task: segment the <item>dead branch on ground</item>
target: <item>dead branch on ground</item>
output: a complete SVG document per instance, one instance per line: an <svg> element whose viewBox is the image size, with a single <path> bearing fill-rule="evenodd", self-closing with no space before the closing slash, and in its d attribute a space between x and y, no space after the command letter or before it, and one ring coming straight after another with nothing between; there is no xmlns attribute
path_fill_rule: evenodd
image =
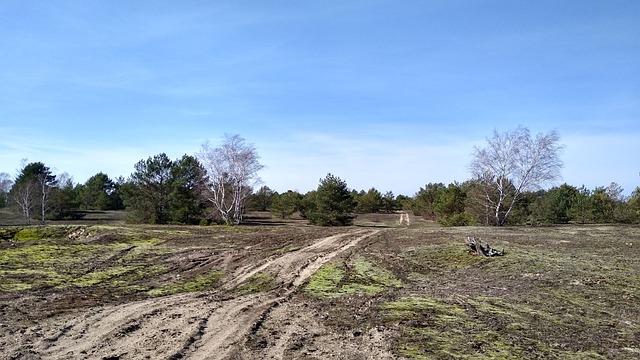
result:
<svg viewBox="0 0 640 360"><path fill-rule="evenodd" d="M482 255L487 257L502 256L504 255L504 247L500 252L494 249L486 242L478 238L468 236L466 239L466 244L469 248L469 252L474 255Z"/></svg>

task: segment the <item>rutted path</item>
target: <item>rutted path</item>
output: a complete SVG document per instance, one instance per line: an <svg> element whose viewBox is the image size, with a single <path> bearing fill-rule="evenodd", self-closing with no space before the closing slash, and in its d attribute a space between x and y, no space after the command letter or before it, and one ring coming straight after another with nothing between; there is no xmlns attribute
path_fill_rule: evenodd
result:
<svg viewBox="0 0 640 360"><path fill-rule="evenodd" d="M230 359L241 350L250 334L255 333L273 309L282 314L291 297L321 266L362 240L376 234L379 230L364 229L323 238L306 247L266 259L260 264L242 266L224 279L223 292L178 294L115 306L106 306L87 310L71 316L54 319L42 329L41 341L28 345L36 358L51 359L182 359ZM273 291L228 298L224 298L222 293L232 290L259 272L267 272L276 279L278 287ZM285 350L284 343L280 342L265 352L280 359ZM283 333L292 333L283 328Z"/></svg>

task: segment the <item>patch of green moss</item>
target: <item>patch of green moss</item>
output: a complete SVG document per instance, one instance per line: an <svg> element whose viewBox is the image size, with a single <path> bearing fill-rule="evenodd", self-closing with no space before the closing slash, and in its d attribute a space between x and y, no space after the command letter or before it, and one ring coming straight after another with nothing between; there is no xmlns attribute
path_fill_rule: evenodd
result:
<svg viewBox="0 0 640 360"><path fill-rule="evenodd" d="M113 225L92 225L86 228L88 233L94 235L95 234L110 231L114 232L123 231L130 231L130 227L121 226Z"/></svg>
<svg viewBox="0 0 640 360"><path fill-rule="evenodd" d="M149 266L132 266L128 268L131 270L113 276L109 279L108 284L110 286L120 288L128 287L133 288L142 288L149 289L148 280L154 277L167 272L168 268L162 265L151 265ZM136 285L136 282L142 282L146 285Z"/></svg>
<svg viewBox="0 0 640 360"><path fill-rule="evenodd" d="M356 278L365 283L370 283L377 284L377 288L382 288L381 292L386 287L395 287L397 288L402 287L402 282L397 278L394 275L391 271L378 266L373 263L368 261L363 257L358 257L353 264L353 268L355 273Z"/></svg>
<svg viewBox="0 0 640 360"><path fill-rule="evenodd" d="M407 279L412 282L416 282L420 283L427 282L432 279L430 277L424 274L417 272L412 272L407 275L406 276Z"/></svg>
<svg viewBox="0 0 640 360"><path fill-rule="evenodd" d="M255 293L263 292L267 292L272 290L276 287L276 283L275 279L266 273L262 272L258 272L250 278L244 283L240 286L239 291L240 295L245 295Z"/></svg>
<svg viewBox="0 0 640 360"><path fill-rule="evenodd" d="M153 276L167 272L169 268L163 265L150 265L146 266L137 267L130 275L143 279L146 277Z"/></svg>
<svg viewBox="0 0 640 360"><path fill-rule="evenodd" d="M38 269L25 269L3 270L0 271L0 276L2 279L2 283L7 284L21 284L23 281L28 280L29 287L22 290L25 290L42 285L47 286L55 286L67 283L72 277L61 274L55 271L55 269L46 267Z"/></svg>
<svg viewBox="0 0 640 360"><path fill-rule="evenodd" d="M123 228L113 232L117 237L117 243L129 245L139 246L143 246L154 245L166 241L157 237L152 236L150 233L161 233L163 232L147 230L143 228Z"/></svg>
<svg viewBox="0 0 640 360"><path fill-rule="evenodd" d="M327 264L320 268L313 276L305 288L305 291L311 295L318 297L336 297L358 293L359 294L373 295L392 287L402 287L401 281L394 276L393 273L370 262L362 257L358 257L357 259L349 264L344 264L345 269L340 268L334 264Z"/></svg>
<svg viewBox="0 0 640 360"><path fill-rule="evenodd" d="M71 281L66 285L72 285L80 287L85 287L94 285L104 283L113 278L127 273L133 271L136 267L128 267L122 266L120 267L113 267L100 271L96 271L88 273L78 278L76 278Z"/></svg>
<svg viewBox="0 0 640 360"><path fill-rule="evenodd" d="M433 245L408 251L405 255L406 262L407 261L423 267L435 270L453 269L462 270L483 264L495 260L492 258L488 258L480 256L474 256L469 253L464 245L462 246L458 243L453 244Z"/></svg>
<svg viewBox="0 0 640 360"><path fill-rule="evenodd" d="M404 319L426 314L439 315L444 315L456 317L465 316L465 310L455 306L449 305L431 298L415 296L411 296L393 302L389 302L382 305L381 309L385 315L394 319Z"/></svg>
<svg viewBox="0 0 640 360"><path fill-rule="evenodd" d="M538 335L535 330L539 325L532 327L531 323L547 323L550 327L561 326L558 316L538 308L536 298L529 304L508 301L497 297L478 297L467 299L465 309L459 304L422 296L412 296L386 303L380 306L381 313L389 320L399 324L400 330L396 351L400 356L416 359L447 358L468 359L513 359L528 358L532 353L541 358L594 359L603 359L603 355L596 351L587 349L575 350L554 348L545 342L537 339Z"/></svg>
<svg viewBox="0 0 640 360"><path fill-rule="evenodd" d="M18 241L30 241L48 238L64 238L70 232L73 227L65 226L57 226L31 226L18 229L14 232L13 240Z"/></svg>
<svg viewBox="0 0 640 360"><path fill-rule="evenodd" d="M26 228L19 230L14 236L14 240L19 241L28 241L41 239L44 235L40 230L39 228Z"/></svg>
<svg viewBox="0 0 640 360"><path fill-rule="evenodd" d="M0 276L31 276L31 277L35 276L44 275L48 276L51 272L46 270L41 269L35 270L37 269L6 269L8 270L2 269L4 270L0 270Z"/></svg>
<svg viewBox="0 0 640 360"><path fill-rule="evenodd" d="M37 268L44 265L65 265L84 262L96 256L105 251L96 246L80 244L74 245L59 245L48 243L39 243L37 244L27 245L6 249L0 252L0 264L6 267L21 268Z"/></svg>
<svg viewBox="0 0 640 360"><path fill-rule="evenodd" d="M32 284L22 283L6 283L2 282L4 283L0 283L0 291L4 291L8 292L15 291L23 291L31 289L33 285Z"/></svg>
<svg viewBox="0 0 640 360"><path fill-rule="evenodd" d="M305 287L305 292L317 297L330 297L339 295L337 288L345 273L344 270L340 269L334 264L326 264L319 269L311 278L309 282Z"/></svg>
<svg viewBox="0 0 640 360"><path fill-rule="evenodd" d="M67 239L65 234L78 228L76 227L48 227L44 228L32 227L21 230L19 237L21 240L42 237L32 241L21 241L12 246L0 251L0 273L5 288L10 288L15 291L29 289L24 284L29 284L29 288L36 288L40 286L54 286L61 289L70 286L88 287L96 285L125 287L134 286L143 279L167 271L165 266L145 266L140 264L148 262L150 252L158 244L165 240L154 238L146 238L142 236L135 236L129 241L122 242L123 236L114 237L120 242L102 243L82 243ZM111 259L123 260L122 257L127 257L126 261L119 261L115 267ZM119 280L127 280L124 284ZM61 238L58 233L64 233ZM95 228L88 231L95 232Z"/></svg>
<svg viewBox="0 0 640 360"><path fill-rule="evenodd" d="M383 315L392 321L400 323L401 328L399 345L396 351L402 356L417 359L446 358L475 359L481 358L494 359L519 359L527 356L528 350L513 342L487 326L474 316L470 316L466 310L456 305L432 298L419 296L412 296L383 304L380 308ZM543 344L533 343L535 350L545 352Z"/></svg>
<svg viewBox="0 0 640 360"><path fill-rule="evenodd" d="M521 320L522 316L518 313L502 302L498 298L482 297L473 298L467 299L467 302L475 308L478 312L487 314L486 313L512 318L516 320Z"/></svg>
<svg viewBox="0 0 640 360"><path fill-rule="evenodd" d="M223 271L216 270L208 273L195 276L191 281L182 280L148 291L149 295L154 296L159 296L179 293L203 291L215 288L219 286L220 280L224 274Z"/></svg>

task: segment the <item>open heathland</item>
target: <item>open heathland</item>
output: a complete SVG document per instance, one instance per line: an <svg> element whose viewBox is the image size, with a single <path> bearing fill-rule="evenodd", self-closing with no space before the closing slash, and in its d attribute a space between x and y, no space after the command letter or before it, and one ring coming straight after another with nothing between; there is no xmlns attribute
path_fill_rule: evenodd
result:
<svg viewBox="0 0 640 360"><path fill-rule="evenodd" d="M636 359L640 352L640 226L471 227L447 228L412 217L410 226L398 224L398 214L361 215L350 227L316 227L299 220L273 220L259 213L240 226L174 226L128 225L120 223L51 225L44 227L7 227L0 229L0 359L369 359L496 359ZM470 254L464 241L469 236L480 238L506 254L491 258Z"/></svg>

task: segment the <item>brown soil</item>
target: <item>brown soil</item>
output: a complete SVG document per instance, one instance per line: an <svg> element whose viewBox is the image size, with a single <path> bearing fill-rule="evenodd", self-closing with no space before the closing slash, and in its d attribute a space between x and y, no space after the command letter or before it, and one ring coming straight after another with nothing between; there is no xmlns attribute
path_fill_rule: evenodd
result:
<svg viewBox="0 0 640 360"><path fill-rule="evenodd" d="M34 255L33 271L24 259L0 258L0 280L8 284L0 294L0 358L13 359L301 359L492 358L547 358L580 357L633 358L640 353L640 325L638 263L639 229L614 227L526 229L465 228L447 229L413 218L411 227L399 226L397 215L361 218L358 226L343 228L317 228L293 221L255 226L213 227L128 226L67 228L68 237L0 242L0 250L12 255L16 249L49 245L60 250L58 263ZM503 259L484 259L467 254L463 240L467 234L481 237L495 246L508 248ZM322 268L340 273L334 282L320 283L319 290L313 290L310 281ZM46 276L35 270L39 265L51 272ZM51 280L61 274L68 276L54 284ZM212 274L220 274L213 280L201 280Z"/></svg>

